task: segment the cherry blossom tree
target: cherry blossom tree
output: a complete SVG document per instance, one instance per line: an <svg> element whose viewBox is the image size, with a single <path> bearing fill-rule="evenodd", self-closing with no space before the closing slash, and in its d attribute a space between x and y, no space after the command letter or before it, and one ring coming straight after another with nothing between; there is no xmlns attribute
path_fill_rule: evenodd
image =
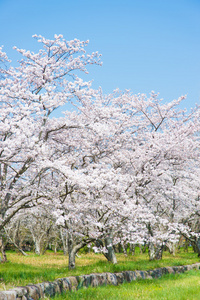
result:
<svg viewBox="0 0 200 300"><path fill-rule="evenodd" d="M58 221L69 230L81 237L81 243L73 249L78 249L95 238L100 248L105 249L105 254L112 262L116 262L112 249L113 237L117 243L120 235L122 240L128 237L130 242L139 242L148 241L151 250L150 259L161 258L163 246L169 241L176 241L179 236L179 232L177 228L177 220L172 222L166 212L173 210L173 198L166 195L173 191L173 184L172 171L175 161L179 160L179 167L183 161L188 161L192 150L191 144L195 131L191 115L184 116L177 108L183 97L168 104L162 104L154 93L148 98L143 95L132 96L129 92L117 95L111 95L105 98L100 95L92 103L88 101L81 104L79 115L75 117L76 122L80 122L73 135L78 134L75 153L78 160L72 164L62 155L62 168L66 178L70 178L71 188L67 188L68 194L64 193L65 201L58 205ZM75 266L75 255L73 255L71 268ZM70 171L64 170L66 165L71 167ZM185 206L188 199L181 199Z"/></svg>
<svg viewBox="0 0 200 300"><path fill-rule="evenodd" d="M14 47L24 57L19 63L19 67L15 68L10 66L4 67L6 60L9 64L6 54L0 48L0 53L3 64L1 69L0 88L0 184L1 188L0 197L0 229L2 229L13 217L19 210L37 205L39 201L46 201L50 195L43 192L40 182L45 167L44 160L48 156L47 149L48 151L47 143L49 132L59 130L66 125L61 122L57 124L58 128L53 127L53 121L48 118L54 110L68 102L73 100L75 92L79 93L79 97L84 93L86 88L90 87L90 83L82 80L74 73L78 70L87 73L86 65L91 64L99 64L99 57L98 53L86 54L84 49L88 42L82 42L76 39L71 41L65 41L61 35L55 35L53 40L46 39L41 36L34 36L43 47L38 53L35 53Z"/></svg>
<svg viewBox="0 0 200 300"><path fill-rule="evenodd" d="M147 233L145 237L149 242L150 254L150 259L161 258L162 250L167 241L176 241L179 233L178 224L182 223L183 212L189 213L188 207L194 208L191 200L191 196L197 195L198 185L198 177L194 182L194 175L189 174L196 169L191 166L199 155L195 138L195 134L199 129L197 113L199 108L188 114L176 108L182 99L166 104L162 104L154 94L148 99L143 96L138 99L138 110L141 116L140 124L146 123L145 130L137 137L140 142L137 146L137 150L132 155L132 167L127 165L133 176L135 183L130 182L131 190L136 192L131 198L135 198L139 208L143 207L143 212L148 212L144 218L141 213L137 221L146 225ZM192 190L188 188L192 181L194 185ZM132 149L135 149L134 143ZM133 155L137 152L137 156Z"/></svg>
<svg viewBox="0 0 200 300"><path fill-rule="evenodd" d="M98 52L87 56L84 49L88 42L82 42L76 39L68 42L60 35L51 40L38 36L34 36L44 48L37 53L15 48L23 57L18 68L4 67L7 55L0 50L2 62L0 85L0 198L0 231L20 210L28 208L37 211L39 205L54 206L53 216L56 220L56 224L63 227L67 234L69 258L69 268L75 268L75 256L77 251L89 243L93 242L97 250L102 252L110 262L117 263L113 245L120 242L139 243L146 242L149 246L149 259L161 259L163 247L167 242L175 242L182 233L198 236L198 232L190 224L195 213L195 218L199 212L199 107L188 113L178 108L184 96L165 104L153 91L149 96L142 94L134 95L129 91L121 92L117 90L109 95L104 95L101 89L93 90L90 82L85 82L75 74L78 70L87 73L87 64L100 64ZM65 112L64 116L59 118L51 118L52 112L69 101L74 109Z"/></svg>

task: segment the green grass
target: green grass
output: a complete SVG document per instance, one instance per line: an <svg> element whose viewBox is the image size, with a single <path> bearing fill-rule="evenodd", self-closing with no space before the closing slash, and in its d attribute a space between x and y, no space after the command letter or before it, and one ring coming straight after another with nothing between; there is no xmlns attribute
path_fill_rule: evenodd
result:
<svg viewBox="0 0 200 300"><path fill-rule="evenodd" d="M164 275L161 279L145 280L140 280L133 282L129 283L125 283L121 285L117 286L106 286L94 288L83 289L73 292L69 292L64 295L55 296L54 300L73 299L73 300L80 299L111 300L127 299L154 300L160 299L165 300L195 300L200 299L200 271L193 270L182 274L176 274Z"/></svg>
<svg viewBox="0 0 200 300"><path fill-rule="evenodd" d="M76 259L76 269L71 271L68 270L68 258L61 253L53 254L55 253L49 251L44 256L39 256L32 254L26 257L14 252L7 252L7 255L9 262L4 264L0 264L0 290L6 290L16 286L20 286L32 283L33 284L45 281L53 281L58 278L94 273L111 272L120 272L126 270L146 270L166 266L171 266L191 264L199 261L197 255L190 250L188 253L182 251L174 257L167 252L165 252L161 261L148 261L148 253L140 254L138 248L135 255L126 257L122 254L117 254L118 264L116 265L107 262L103 255L99 254L81 254L79 258Z"/></svg>

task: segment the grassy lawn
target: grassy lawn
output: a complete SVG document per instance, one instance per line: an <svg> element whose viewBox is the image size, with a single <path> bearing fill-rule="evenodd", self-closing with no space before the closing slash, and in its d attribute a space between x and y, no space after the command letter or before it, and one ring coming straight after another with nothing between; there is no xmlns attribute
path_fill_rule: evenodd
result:
<svg viewBox="0 0 200 300"><path fill-rule="evenodd" d="M109 286L85 289L81 289L75 292L67 293L67 295L61 295L54 298L54 300L73 299L84 299L113 300L131 299L150 300L155 300L159 299L166 300L200 300L200 271L193 271L195 270L182 274L178 274L164 275L161 279L147 280L140 280L133 282L129 283L125 283L121 285L117 286Z"/></svg>
<svg viewBox="0 0 200 300"><path fill-rule="evenodd" d="M126 257L122 254L117 254L118 263L117 265L113 265L107 262L103 255L99 254L81 254L76 260L76 269L71 271L68 270L68 258L61 253L54 254L53 252L48 252L42 256L38 256L34 254L30 254L26 257L14 252L8 252L7 255L9 262L4 264L0 264L0 290L6 290L18 286L25 285L31 283L32 284L45 281L52 281L58 278L66 277L76 275L80 275L100 272L120 272L126 270L146 270L166 266L182 265L191 264L199 261L197 254L193 253L192 250L187 253L182 251L174 257L167 252L164 253L163 260L159 261L149 262L147 253L139 254L139 249L137 249L135 256L128 256ZM145 292L145 288L141 287L145 282L136 282L138 283L128 284L128 290L130 286L141 288ZM152 285L151 280L145 283L148 287L146 289L150 289ZM99 298L97 299L121 299L119 298ZM114 287L114 291L120 289L120 287ZM91 293L95 293L94 288ZM125 284L122 288L126 289ZM200 286L200 279L198 285ZM158 286L160 281L158 281Z"/></svg>

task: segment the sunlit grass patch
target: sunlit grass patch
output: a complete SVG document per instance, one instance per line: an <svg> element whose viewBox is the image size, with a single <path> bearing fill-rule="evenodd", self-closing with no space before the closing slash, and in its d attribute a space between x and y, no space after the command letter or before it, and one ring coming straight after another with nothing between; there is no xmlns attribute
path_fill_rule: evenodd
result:
<svg viewBox="0 0 200 300"><path fill-rule="evenodd" d="M11 252L7 254L8 260L16 263L30 265L38 267L43 266L52 267L57 266L61 266L62 268L64 264L65 265L67 266L67 257L62 254L63 253L55 254L53 252L49 253L47 253L44 255L39 256L35 254L31 253L27 256L24 256L18 253L12 252Z"/></svg>

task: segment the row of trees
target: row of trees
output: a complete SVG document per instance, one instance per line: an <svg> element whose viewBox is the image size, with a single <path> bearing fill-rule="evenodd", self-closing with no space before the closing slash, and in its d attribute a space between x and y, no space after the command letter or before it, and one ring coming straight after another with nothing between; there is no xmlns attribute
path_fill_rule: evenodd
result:
<svg viewBox="0 0 200 300"><path fill-rule="evenodd" d="M16 249L24 255L28 256L30 251L38 255L43 255L48 250L52 250L55 254L59 251L66 255L68 254L68 230L59 225L56 225L55 219L53 217L47 210L41 208L41 211L23 211L14 218L4 229L3 235L4 239L4 246L6 250ZM143 244L130 243L129 241L125 242L119 241L119 243L114 243L113 247L115 252L122 253L125 255L135 255L135 249L138 245L142 254L147 251L149 246L146 240L143 240ZM177 243L167 242L163 248L174 255L182 248L187 252L191 241L181 236ZM98 240L96 243L92 242L83 248L80 253L85 253L94 252L94 253L103 252L97 246ZM193 249L196 253L196 247L192 242Z"/></svg>
<svg viewBox="0 0 200 300"><path fill-rule="evenodd" d="M121 92L117 90L109 95L104 95L101 89L93 90L90 82L86 82L76 75L87 71L86 67L90 64L101 64L99 53L86 54L85 47L88 42L82 42L78 40L66 41L59 35L50 40L40 36L34 36L44 47L37 53L15 48L23 57L17 68L12 67L5 53L0 49L1 64L0 95L0 230L5 231L15 219L28 210L30 215L39 216L47 212L54 224L66 232L69 256L69 268L75 268L75 256L78 250L92 242L113 263L117 262L112 243L148 244L150 259L160 259L164 245L169 242L175 243L182 235L196 245L196 249L200 254L199 239L199 224L200 202L199 186L200 178L200 110L198 106L189 112L180 109L179 106L184 97L165 104L153 91L148 98L145 94L134 95L129 91ZM72 109L65 112L63 117L51 118L52 111L70 102Z"/></svg>

